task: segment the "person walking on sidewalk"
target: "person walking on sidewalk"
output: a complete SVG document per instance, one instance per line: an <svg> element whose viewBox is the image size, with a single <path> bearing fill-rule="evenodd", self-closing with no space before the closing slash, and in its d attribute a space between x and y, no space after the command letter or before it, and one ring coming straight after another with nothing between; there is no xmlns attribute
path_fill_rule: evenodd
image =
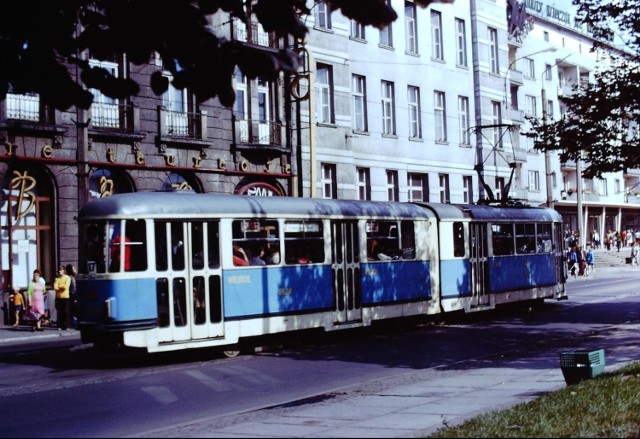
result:
<svg viewBox="0 0 640 439"><path fill-rule="evenodd" d="M640 248L638 242L634 242L633 246L631 250L631 265L633 266L637 266L639 262L638 258L640 253Z"/></svg>
<svg viewBox="0 0 640 439"><path fill-rule="evenodd" d="M61 265L58 269L58 275L54 282L54 289L56 292L56 298L55 302L57 314L57 322L58 330L68 330L71 326L70 303L70 292L71 280L70 276L66 274L65 266Z"/></svg>
<svg viewBox="0 0 640 439"><path fill-rule="evenodd" d="M41 324L45 309L44 303L45 285L41 280L41 271L38 269L34 270L32 279L27 288L27 296L29 305L36 318L36 320L32 322L32 330L42 331Z"/></svg>
<svg viewBox="0 0 640 439"><path fill-rule="evenodd" d="M590 246L586 254L586 262L587 266L586 271L586 276L589 276L594 273L595 269L595 259L594 255L593 250Z"/></svg>
<svg viewBox="0 0 640 439"><path fill-rule="evenodd" d="M18 328L20 321L20 315L25 307L25 303L24 298L22 294L17 287L9 297L13 305L15 313L15 321L13 327Z"/></svg>

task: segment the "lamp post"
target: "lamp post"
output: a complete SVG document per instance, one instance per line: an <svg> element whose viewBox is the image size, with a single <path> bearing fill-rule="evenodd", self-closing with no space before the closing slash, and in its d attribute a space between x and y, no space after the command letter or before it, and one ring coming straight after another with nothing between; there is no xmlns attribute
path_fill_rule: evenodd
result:
<svg viewBox="0 0 640 439"><path fill-rule="evenodd" d="M519 57L510 62L507 69L504 79L504 103L506 108L508 102L507 85L508 74L514 64L518 61L525 58L542 53L551 52L556 52L558 49L552 46L520 57Z"/></svg>

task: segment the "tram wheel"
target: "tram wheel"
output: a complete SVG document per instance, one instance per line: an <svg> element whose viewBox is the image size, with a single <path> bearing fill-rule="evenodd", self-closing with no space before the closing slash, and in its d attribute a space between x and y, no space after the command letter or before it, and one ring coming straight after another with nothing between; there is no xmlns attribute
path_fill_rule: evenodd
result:
<svg viewBox="0 0 640 439"><path fill-rule="evenodd" d="M222 350L226 358L232 358L236 357L242 353L242 351L239 345L232 345Z"/></svg>

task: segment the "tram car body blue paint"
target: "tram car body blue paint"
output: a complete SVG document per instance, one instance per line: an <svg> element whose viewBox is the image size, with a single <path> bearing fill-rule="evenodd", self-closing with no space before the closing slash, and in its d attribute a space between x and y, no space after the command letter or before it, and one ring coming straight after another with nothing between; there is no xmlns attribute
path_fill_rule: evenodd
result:
<svg viewBox="0 0 640 439"><path fill-rule="evenodd" d="M539 300L563 295L566 273L562 269L561 217L553 210L536 208L504 208L492 206L371 202L164 192L122 194L89 202L79 213L81 240L78 282L81 312L79 326L84 341L98 344L115 342L153 352L211 346L234 346L245 338L289 331L319 328L328 331L371 325L376 320L435 314L454 311L475 312L518 301ZM252 253L267 261L263 266L246 265ZM245 260L238 256L236 246L246 250ZM538 240L538 248L525 246Z"/></svg>

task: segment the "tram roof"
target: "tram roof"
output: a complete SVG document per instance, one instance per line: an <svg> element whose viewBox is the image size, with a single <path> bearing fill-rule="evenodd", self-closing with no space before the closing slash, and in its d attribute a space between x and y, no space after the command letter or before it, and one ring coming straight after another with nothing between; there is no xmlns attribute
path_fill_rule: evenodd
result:
<svg viewBox="0 0 640 439"><path fill-rule="evenodd" d="M539 221L558 222L562 220L561 215L553 209L548 208L524 206L507 206L503 207L486 205L465 205L449 204L427 203L419 204L431 210L441 219L455 220L460 219L489 220L533 221Z"/></svg>
<svg viewBox="0 0 640 439"><path fill-rule="evenodd" d="M209 193L205 194L175 191L176 192L140 192L119 194L90 201L80 209L79 219L114 217L169 217L173 215L182 215L189 217L212 215L254 215L261 216L271 214L279 215L324 216L356 216L418 218L431 218L435 216L432 212L410 203L393 203L370 201L360 201L283 197L256 197L252 196Z"/></svg>

